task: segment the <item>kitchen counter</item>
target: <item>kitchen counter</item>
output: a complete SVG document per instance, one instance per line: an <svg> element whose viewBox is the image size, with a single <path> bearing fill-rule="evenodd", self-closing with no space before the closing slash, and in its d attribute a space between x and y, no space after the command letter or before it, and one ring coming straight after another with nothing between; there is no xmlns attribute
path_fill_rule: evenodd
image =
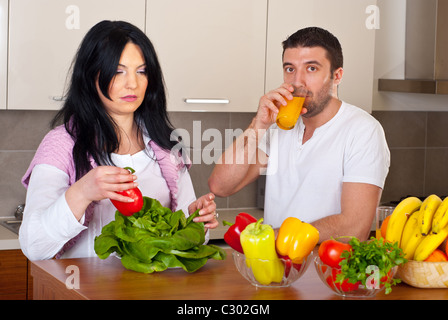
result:
<svg viewBox="0 0 448 320"><path fill-rule="evenodd" d="M210 240L223 239L224 234L228 228L228 226L223 226L221 221L225 220L230 222L234 222L235 216L239 213L243 211L251 214L255 217L260 218L263 216L263 210L254 208L242 209L219 209L218 207L217 211L219 214L220 225L215 229L210 230ZM4 227L5 226L0 225L0 250L9 250L20 249L20 244L18 239L18 235ZM4 221L9 220L14 220L14 217L4 217L0 219L0 220Z"/></svg>
<svg viewBox="0 0 448 320"><path fill-rule="evenodd" d="M124 268L117 257L112 256L105 260L95 257L87 258L35 261L30 263L34 289L33 295L35 299L83 299L104 300L108 299L121 300L141 299L156 300L225 300L227 304L231 300L338 300L343 298L335 294L321 282L312 263L305 274L291 286L286 288L257 288L253 286L240 275L234 264L231 249L226 249L227 257L224 261L209 260L206 265L196 272L190 274L179 268L167 270L163 272L150 274L138 273ZM385 295L384 291L377 295L375 299L405 300L412 299L448 300L448 289L418 289L402 283L393 287L392 294Z"/></svg>
<svg viewBox="0 0 448 320"><path fill-rule="evenodd" d="M18 239L18 235L14 233L6 228L0 225L0 250L11 250L20 249L20 244Z"/></svg>

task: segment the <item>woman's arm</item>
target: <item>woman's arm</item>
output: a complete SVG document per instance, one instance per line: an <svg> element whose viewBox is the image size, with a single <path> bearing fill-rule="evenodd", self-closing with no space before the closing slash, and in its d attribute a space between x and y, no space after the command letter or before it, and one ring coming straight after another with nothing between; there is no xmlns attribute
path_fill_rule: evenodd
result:
<svg viewBox="0 0 448 320"><path fill-rule="evenodd" d="M23 219L19 234L19 240L23 253L31 260L51 259L63 246L68 241L86 228L75 218L68 205L65 198L65 193L69 186L69 178L67 174L53 166L42 164L34 167L30 180L26 197L26 204L24 212Z"/></svg>
<svg viewBox="0 0 448 320"><path fill-rule="evenodd" d="M177 210L182 209L186 215L193 214L198 208L199 210L200 217L197 217L193 220L196 222L204 222L205 230L216 228L219 224L216 218L216 204L214 201L215 197L213 193L209 193L200 197L197 200L196 198L193 185L191 179L187 170L180 172L179 183L178 206Z"/></svg>
<svg viewBox="0 0 448 320"><path fill-rule="evenodd" d="M121 201L129 201L128 197L122 196L114 192L128 189L134 186L135 177L126 170L121 168L105 166L94 168L82 178L70 186L68 174L52 165L42 164L34 166L28 187L24 217L20 231L19 238L23 252L31 260L52 258L62 247L66 242L73 238L86 228L82 224L85 210L92 201L97 201L107 198L115 199Z"/></svg>

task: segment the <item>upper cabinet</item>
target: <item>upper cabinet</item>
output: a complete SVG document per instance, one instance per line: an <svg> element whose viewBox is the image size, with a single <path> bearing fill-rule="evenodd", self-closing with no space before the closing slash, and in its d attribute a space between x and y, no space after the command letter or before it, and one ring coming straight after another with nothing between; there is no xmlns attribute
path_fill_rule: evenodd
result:
<svg viewBox="0 0 448 320"><path fill-rule="evenodd" d="M62 97L69 80L67 76L74 57L84 35L93 25L102 20L125 20L134 24L143 30L145 26L145 0L94 0L12 0L10 4L9 27L8 94L8 109L25 109L58 110L62 104ZM4 32L3 19L1 19L0 40L1 54L6 51L3 47L2 36ZM7 5L8 0L0 0L0 9ZM2 68L3 56L0 54L0 69ZM0 78L0 85L4 84Z"/></svg>
<svg viewBox="0 0 448 320"><path fill-rule="evenodd" d="M76 0L0 0L0 109L29 109L56 110L61 107L63 94L68 84L70 67L79 45L86 32L95 24L104 19L129 21L146 32L156 49L163 71L167 90L169 111L205 111L256 112L260 97L266 92L278 87L283 82L282 67L282 49L281 42L298 29L310 26L319 26L327 29L340 39L344 55L344 73L338 97L371 112L372 101L375 29L379 27L379 12L375 12L376 0L141 0ZM8 1L9 5L9 32L8 27ZM6 51L8 31L10 36Z"/></svg>
<svg viewBox="0 0 448 320"><path fill-rule="evenodd" d="M146 33L155 46L164 74L168 96L168 111L257 111L259 98L264 94L267 0L147 0Z"/></svg>
<svg viewBox="0 0 448 320"><path fill-rule="evenodd" d="M296 31L302 28L312 26L318 26L328 30L338 38L342 47L344 58L344 72L342 82L339 86L339 98L370 112L372 108L373 78L375 43L375 30L380 27L379 23L380 16L375 0L269 0L266 66L266 91L279 87L283 81L282 66L282 49L281 42Z"/></svg>
<svg viewBox="0 0 448 320"><path fill-rule="evenodd" d="M6 105L7 101L6 99L7 85L7 45L8 23L8 0L0 0L0 110L6 109Z"/></svg>

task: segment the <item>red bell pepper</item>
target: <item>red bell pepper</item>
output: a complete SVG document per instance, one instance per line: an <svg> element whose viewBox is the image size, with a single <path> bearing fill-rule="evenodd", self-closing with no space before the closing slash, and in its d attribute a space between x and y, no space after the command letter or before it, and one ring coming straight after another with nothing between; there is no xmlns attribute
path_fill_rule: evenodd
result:
<svg viewBox="0 0 448 320"><path fill-rule="evenodd" d="M278 257L284 261L285 265L285 271L284 273L286 278L288 277L292 267L298 271L300 271L302 266L302 264L293 263L291 259L287 256L278 255Z"/></svg>
<svg viewBox="0 0 448 320"><path fill-rule="evenodd" d="M111 199L112 203L120 213L126 216L131 216L135 213L140 211L142 209L144 200L141 191L137 187L126 190L115 192L133 199L135 200L132 202L123 202ZM131 167L126 167L125 169L129 170L132 173L136 172Z"/></svg>
<svg viewBox="0 0 448 320"><path fill-rule="evenodd" d="M240 237L241 233L248 225L252 223L257 222L257 219L251 215L247 213L241 212L236 216L234 224L230 223L226 221L223 221L223 225L231 226L224 235L224 240L230 247L239 252L243 254L243 249L240 241Z"/></svg>

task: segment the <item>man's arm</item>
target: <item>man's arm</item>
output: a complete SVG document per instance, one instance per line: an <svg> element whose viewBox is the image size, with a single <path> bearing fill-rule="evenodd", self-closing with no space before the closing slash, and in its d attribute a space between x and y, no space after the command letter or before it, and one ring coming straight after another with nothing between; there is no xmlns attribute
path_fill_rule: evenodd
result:
<svg viewBox="0 0 448 320"><path fill-rule="evenodd" d="M341 213L326 217L313 222L312 224L319 230L320 236L319 243L332 237L336 238L340 236L354 236L362 240L368 239L371 228L372 222L374 220L376 209L380 201L382 190L380 187L371 184L346 182L343 183L341 199Z"/></svg>
<svg viewBox="0 0 448 320"><path fill-rule="evenodd" d="M255 125L255 118L242 135L239 136L233 143L221 156L208 180L210 191L216 195L223 197L228 196L237 192L258 178L260 174L265 168L267 164L267 155L258 148L258 144L266 130L257 129Z"/></svg>
<svg viewBox="0 0 448 320"><path fill-rule="evenodd" d="M258 149L258 144L268 128L274 123L277 115L279 105L287 105L287 101L293 98L292 93L294 89L291 85L284 83L277 89L270 91L260 98L257 114L245 132L235 140L233 144L224 152L218 161L208 181L210 191L216 195L223 197L228 196L237 192L250 183L256 180L260 174L267 166L267 156L262 150ZM303 108L302 113L306 112L306 108Z"/></svg>

